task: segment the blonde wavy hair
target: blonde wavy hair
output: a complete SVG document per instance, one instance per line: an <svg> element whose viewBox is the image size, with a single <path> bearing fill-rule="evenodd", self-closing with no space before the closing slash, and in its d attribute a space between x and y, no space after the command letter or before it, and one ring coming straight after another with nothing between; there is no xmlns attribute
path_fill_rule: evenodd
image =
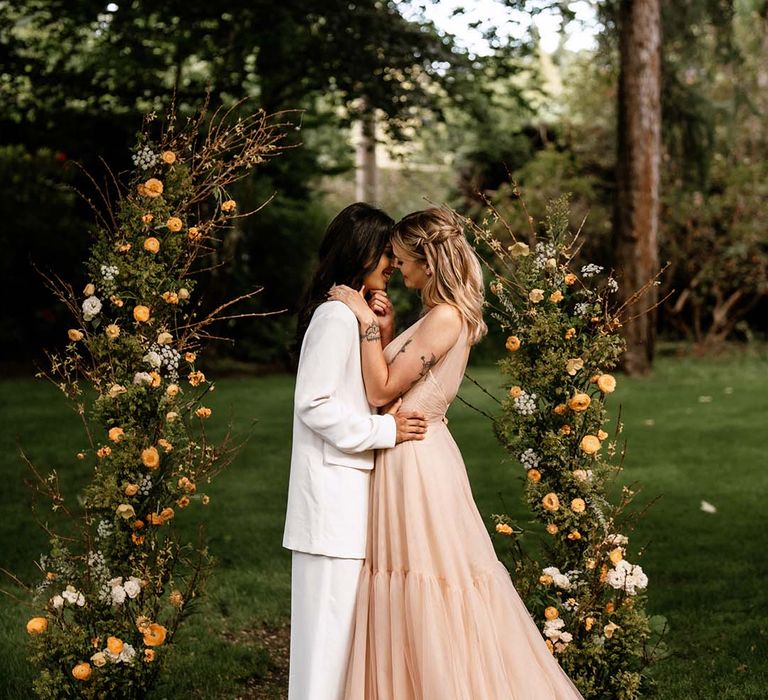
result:
<svg viewBox="0 0 768 700"><path fill-rule="evenodd" d="M431 208L406 215L395 225L392 238L392 245L406 252L410 258L419 262L425 261L432 272L421 292L422 302L426 310L440 303L449 304L458 310L468 326L471 342L476 343L486 334L487 328L483 318L484 287L481 268L478 258L465 236L462 223L452 211L441 208Z"/></svg>

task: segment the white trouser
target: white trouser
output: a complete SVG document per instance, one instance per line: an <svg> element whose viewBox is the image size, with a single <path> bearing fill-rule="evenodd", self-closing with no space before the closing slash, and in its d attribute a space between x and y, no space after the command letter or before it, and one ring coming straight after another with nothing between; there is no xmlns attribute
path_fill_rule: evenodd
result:
<svg viewBox="0 0 768 700"><path fill-rule="evenodd" d="M292 551L291 633L289 684L288 700L342 700L351 646L356 598L359 578L363 563L363 559L345 559Z"/></svg>

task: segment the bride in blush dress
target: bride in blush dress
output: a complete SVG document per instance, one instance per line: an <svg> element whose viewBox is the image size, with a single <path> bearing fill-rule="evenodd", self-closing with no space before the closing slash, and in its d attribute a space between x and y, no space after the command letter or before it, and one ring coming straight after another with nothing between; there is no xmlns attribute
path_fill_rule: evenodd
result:
<svg viewBox="0 0 768 700"><path fill-rule="evenodd" d="M487 331L482 318L483 286L479 263L463 232L462 226L450 212L435 208L406 215L395 227L393 246L406 287L420 290L425 311L421 318L383 349L378 319L359 291L343 286L333 288L329 297L345 302L356 315L360 327L362 371L370 404L382 407L402 396L402 408L422 412L430 425L424 440L377 451L371 491L367 553L357 597L354 637L346 684L346 700L570 700L582 697L552 655L515 589L507 571L497 558L489 534L474 502L462 456L447 427L445 413L460 387L471 347Z"/></svg>

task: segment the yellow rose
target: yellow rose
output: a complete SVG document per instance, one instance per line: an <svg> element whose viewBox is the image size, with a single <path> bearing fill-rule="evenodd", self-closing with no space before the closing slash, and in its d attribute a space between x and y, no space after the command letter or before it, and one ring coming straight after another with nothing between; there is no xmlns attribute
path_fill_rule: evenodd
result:
<svg viewBox="0 0 768 700"><path fill-rule="evenodd" d="M597 434L598 438L602 441L606 439L608 437L608 433L602 430L599 430Z"/></svg>
<svg viewBox="0 0 768 700"><path fill-rule="evenodd" d="M136 627L138 631L143 635L149 627L151 620L144 615L141 615L136 618Z"/></svg>
<svg viewBox="0 0 768 700"><path fill-rule="evenodd" d="M135 495L139 490L139 486L134 483L130 483L125 486L124 491L124 495L131 497Z"/></svg>
<svg viewBox="0 0 768 700"><path fill-rule="evenodd" d="M557 525L553 523L549 523L546 527L546 531L551 535L556 535L559 530L558 526Z"/></svg>
<svg viewBox="0 0 768 700"><path fill-rule="evenodd" d="M565 283L569 286L573 285L577 280L577 276L573 273L569 273L565 275L564 279Z"/></svg>
<svg viewBox="0 0 768 700"><path fill-rule="evenodd" d="M573 512L578 513L583 513L586 508L586 504L584 500L578 497L571 500L571 508Z"/></svg>
<svg viewBox="0 0 768 700"><path fill-rule="evenodd" d="M619 625L613 622L609 622L608 624L604 626L603 630L604 636L608 639L612 638L616 630L619 629Z"/></svg>
<svg viewBox="0 0 768 700"><path fill-rule="evenodd" d="M571 426L567 424L566 424L561 427L559 432L564 435L567 435L571 434L572 430Z"/></svg>
<svg viewBox="0 0 768 700"><path fill-rule="evenodd" d="M513 528L507 524L502 523L498 523L495 528L497 533L509 536L513 534Z"/></svg>
<svg viewBox="0 0 768 700"><path fill-rule="evenodd" d="M121 441L124 437L124 430L119 427L114 427L109 430L108 435L110 440L116 443Z"/></svg>
<svg viewBox="0 0 768 700"><path fill-rule="evenodd" d="M183 597L180 591L176 590L173 590L170 595L169 598L170 603L175 607L180 607L183 603Z"/></svg>
<svg viewBox="0 0 768 700"><path fill-rule="evenodd" d="M207 495L203 495L201 499L202 504L204 505L208 505L210 501L210 497Z"/></svg>
<svg viewBox="0 0 768 700"><path fill-rule="evenodd" d="M151 513L147 515L147 520L151 526L152 525L158 526L163 525L165 521L160 514L156 513Z"/></svg>
<svg viewBox="0 0 768 700"><path fill-rule="evenodd" d="M596 453L600 449L601 445L600 441L596 436L587 434L583 437L580 444L580 449L585 453L591 455Z"/></svg>
<svg viewBox="0 0 768 700"><path fill-rule="evenodd" d="M163 438L162 438L158 440L158 445L163 448L163 450L167 453L171 452L173 449L173 445L167 440Z"/></svg>
<svg viewBox="0 0 768 700"><path fill-rule="evenodd" d="M554 303L558 303L559 302L564 298L562 292L558 289L549 296L549 300Z"/></svg>
<svg viewBox="0 0 768 700"><path fill-rule="evenodd" d="M184 476L178 480L177 484L180 489L182 489L188 493L194 493L196 490L196 486L188 477Z"/></svg>
<svg viewBox="0 0 768 700"><path fill-rule="evenodd" d="M196 241L201 237L201 233L197 227L190 227L188 230L188 238L192 241Z"/></svg>
<svg viewBox="0 0 768 700"><path fill-rule="evenodd" d="M179 298L176 292L167 291L162 294L162 298L166 303L173 304L178 304Z"/></svg>
<svg viewBox="0 0 768 700"><path fill-rule="evenodd" d="M167 631L165 627L157 623L150 623L143 631L144 638L143 641L146 646L159 646L163 644L166 638Z"/></svg>
<svg viewBox="0 0 768 700"><path fill-rule="evenodd" d="M94 295L96 290L95 285L92 283L87 283L83 291L83 293L86 297Z"/></svg>
<svg viewBox="0 0 768 700"><path fill-rule="evenodd" d="M544 612L545 618L548 620L556 620L559 616L559 612L556 608L552 606L548 606Z"/></svg>
<svg viewBox="0 0 768 700"><path fill-rule="evenodd" d="M82 452L78 452L76 456L78 460L84 460L86 455Z"/></svg>
<svg viewBox="0 0 768 700"><path fill-rule="evenodd" d="M227 213L234 211L236 207L236 202L232 199L224 201L221 205L221 210Z"/></svg>
<svg viewBox="0 0 768 700"><path fill-rule="evenodd" d="M584 619L584 624L586 631L590 631L595 623L595 619L591 617L588 617Z"/></svg>
<svg viewBox="0 0 768 700"><path fill-rule="evenodd" d="M553 582L553 578L549 575L544 574L540 576L539 581L542 585L548 585L552 583Z"/></svg>
<svg viewBox="0 0 768 700"><path fill-rule="evenodd" d="M144 649L144 661L148 663L150 663L154 661L156 653L154 649Z"/></svg>
<svg viewBox="0 0 768 700"><path fill-rule="evenodd" d="M568 401L568 407L575 412L585 412L591 403L591 398L587 394L581 393L577 393Z"/></svg>
<svg viewBox="0 0 768 700"><path fill-rule="evenodd" d="M174 411L168 411L166 415L166 421L170 423L170 422L174 422L178 417L178 413Z"/></svg>
<svg viewBox="0 0 768 700"><path fill-rule="evenodd" d="M589 558L586 562L585 566L587 570L594 570L594 569L596 565L596 560L593 558Z"/></svg>
<svg viewBox="0 0 768 700"><path fill-rule="evenodd" d="M145 239L143 246L145 251L154 254L158 253L160 249L160 243L158 239L154 237L149 237Z"/></svg>
<svg viewBox="0 0 768 700"><path fill-rule="evenodd" d="M615 610L615 606L613 602L609 601L605 606L605 610L607 614L612 614Z"/></svg>
<svg viewBox="0 0 768 700"><path fill-rule="evenodd" d="M505 344L506 349L510 352L513 352L519 349L521 345L521 342L518 337L513 335L508 337Z"/></svg>
<svg viewBox="0 0 768 700"><path fill-rule="evenodd" d="M210 417L212 413L211 409L207 407L199 407L195 412L196 416L202 419L206 419Z"/></svg>
<svg viewBox="0 0 768 700"><path fill-rule="evenodd" d="M124 303L121 299L114 295L110 296L110 302L116 306L117 308L121 308L124 304Z"/></svg>
<svg viewBox="0 0 768 700"><path fill-rule="evenodd" d="M511 398L515 398L519 397L522 393L522 388L518 386L512 386L509 391L509 395Z"/></svg>
<svg viewBox="0 0 768 700"><path fill-rule="evenodd" d="M138 322L147 322L150 317L150 310L147 306L143 305L138 305L134 307L133 314L134 319Z"/></svg>
<svg viewBox="0 0 768 700"><path fill-rule="evenodd" d="M177 158L175 153L172 151L164 151L161 156L163 161L167 164L171 165L175 163Z"/></svg>
<svg viewBox="0 0 768 700"><path fill-rule="evenodd" d="M180 508L184 508L188 506L190 502L190 500L188 496L184 495L177 500L177 506Z"/></svg>
<svg viewBox="0 0 768 700"><path fill-rule="evenodd" d="M566 370L569 375L574 376L577 372L583 368L584 362L582 358L569 358L566 363Z"/></svg>
<svg viewBox="0 0 768 700"><path fill-rule="evenodd" d="M165 507L167 508L163 508L159 515L163 522L166 522L174 518L175 514L174 510L169 507Z"/></svg>
<svg viewBox="0 0 768 700"><path fill-rule="evenodd" d="M117 514L124 519L130 519L135 518L136 514L134 509L132 505L128 504L120 504L116 509Z"/></svg>
<svg viewBox="0 0 768 700"><path fill-rule="evenodd" d="M162 380L160 375L157 371L153 370L149 374L151 378L151 387L156 388L160 386Z"/></svg>
<svg viewBox="0 0 768 700"><path fill-rule="evenodd" d="M172 232L179 232L182 228L183 224L181 219L177 217L170 217L166 223L167 228Z"/></svg>
<svg viewBox="0 0 768 700"><path fill-rule="evenodd" d="M567 536L568 539L572 541L579 540L580 540L582 536L578 530L572 530Z"/></svg>
<svg viewBox="0 0 768 700"><path fill-rule="evenodd" d="M565 340L569 340L576 336L576 329L572 327L568 329L567 330L564 336Z"/></svg>
<svg viewBox="0 0 768 700"><path fill-rule="evenodd" d="M108 396L113 399L127 392L126 388L119 384L113 384L108 391Z"/></svg>
<svg viewBox="0 0 768 700"><path fill-rule="evenodd" d="M166 389L166 395L172 398L178 395L180 389L177 384L170 384Z"/></svg>
<svg viewBox="0 0 768 700"><path fill-rule="evenodd" d="M84 335L80 330L74 329L68 329L67 333L69 340L73 342L77 342L83 339Z"/></svg>
<svg viewBox="0 0 768 700"><path fill-rule="evenodd" d="M597 385L601 392L606 393L611 393L615 391L616 385L616 380L612 375L608 374L601 374L597 379Z"/></svg>
<svg viewBox="0 0 768 700"><path fill-rule="evenodd" d="M540 303L544 298L544 290L538 289L534 289L530 291L528 296L529 300L534 303Z"/></svg>
<svg viewBox="0 0 768 700"><path fill-rule="evenodd" d="M542 498L542 504L545 509L552 512L559 510L559 498L554 492L550 492Z"/></svg>
<svg viewBox="0 0 768 700"><path fill-rule="evenodd" d="M546 639L545 642L548 649L551 654L555 653L554 652L554 646L550 639Z"/></svg>
<svg viewBox="0 0 768 700"><path fill-rule="evenodd" d="M164 331L159 333L157 337L157 341L158 345L165 345L170 344L173 340L172 336L168 331Z"/></svg>
<svg viewBox="0 0 768 700"><path fill-rule="evenodd" d="M104 666L107 662L107 657L103 652L99 651L92 655L90 659L94 666L100 668Z"/></svg>
<svg viewBox="0 0 768 700"><path fill-rule="evenodd" d="M109 636L107 640L107 648L110 653L116 656L120 654L124 648L124 642L120 639L113 636Z"/></svg>
<svg viewBox="0 0 768 700"><path fill-rule="evenodd" d="M189 373L188 377L189 383L193 386L197 386L205 381L205 376L203 372L199 371L194 371Z"/></svg>
<svg viewBox="0 0 768 700"><path fill-rule="evenodd" d="M541 479L541 475L539 471L535 468L531 468L527 473L527 478L533 482L538 483Z"/></svg>
<svg viewBox="0 0 768 700"><path fill-rule="evenodd" d="M195 362L197 356L195 352L186 352L185 355L185 360L190 364Z"/></svg>
<svg viewBox="0 0 768 700"><path fill-rule="evenodd" d="M38 635L44 633L48 627L48 621L46 617L33 617L27 622L26 629L28 634L33 635Z"/></svg>
<svg viewBox="0 0 768 700"><path fill-rule="evenodd" d="M72 674L74 678L78 680L85 681L91 677L92 673L92 669L90 665L86 662L81 662L75 666L72 670Z"/></svg>
<svg viewBox="0 0 768 700"><path fill-rule="evenodd" d="M144 540L145 539L143 535L140 535L136 533L133 533L131 537L132 540L135 545L139 546L143 544Z"/></svg>
<svg viewBox="0 0 768 700"><path fill-rule="evenodd" d="M156 469L160 463L160 457L158 451L153 445L144 449L141 454L141 459L144 466L150 469Z"/></svg>
<svg viewBox="0 0 768 700"><path fill-rule="evenodd" d="M109 339L115 339L119 337L121 331L117 324L108 324L105 329L105 333Z"/></svg>
<svg viewBox="0 0 768 700"><path fill-rule="evenodd" d="M553 408L553 412L557 415L561 415L565 413L568 407L564 404L559 404Z"/></svg>
<svg viewBox="0 0 768 700"><path fill-rule="evenodd" d="M185 300L189 299L190 294L188 290L185 288L181 288L178 292L178 298L181 300Z"/></svg>
<svg viewBox="0 0 768 700"><path fill-rule="evenodd" d="M142 216L142 222L145 224L149 224L153 221L154 217L153 213L148 213Z"/></svg>
<svg viewBox="0 0 768 700"><path fill-rule="evenodd" d="M610 561L614 564L614 566L624 559L624 552L620 547L616 547L609 553L609 557Z"/></svg>
<svg viewBox="0 0 768 700"><path fill-rule="evenodd" d="M163 183L159 180L155 178L149 178L143 185L143 190L139 193L151 198L155 198L161 195L164 190Z"/></svg>
<svg viewBox="0 0 768 700"><path fill-rule="evenodd" d="M98 458L102 459L107 457L111 455L111 448L108 446L104 446L98 449L96 453Z"/></svg>

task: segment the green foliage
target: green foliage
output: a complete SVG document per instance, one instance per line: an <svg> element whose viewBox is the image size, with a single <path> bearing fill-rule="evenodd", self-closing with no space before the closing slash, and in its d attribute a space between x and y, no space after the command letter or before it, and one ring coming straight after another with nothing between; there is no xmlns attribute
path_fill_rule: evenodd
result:
<svg viewBox="0 0 768 700"><path fill-rule="evenodd" d="M48 282L78 321L63 354L53 356L49 378L70 398L85 425L90 446L77 456L93 465L93 474L82 495L82 514L68 509L55 471L44 477L30 462L39 492L51 498L52 509L68 516L75 537L51 533L50 552L38 561L43 578L34 591L34 604L42 613L29 622L31 660L40 671L33 686L40 697L141 698L155 685L180 625L193 610L212 562L203 543L186 544L173 533L172 522L192 504L207 504L209 496L197 491L231 461L234 452L228 435L219 446L210 442L204 426L212 411L200 402L214 387L197 367L198 354L213 325L234 302L226 303L200 319L193 310L197 261L212 252L222 232L243 215L224 189L280 150L281 127L261 111L249 118L233 118L226 110L208 119L204 111L178 131L172 113L159 140L150 139L151 118L133 153L135 165L125 188L115 181L114 204L100 212L86 267L90 281L80 295L58 279ZM82 382L96 393L88 409Z"/></svg>
<svg viewBox="0 0 768 700"><path fill-rule="evenodd" d="M624 454L618 443L623 426L619 422L612 437L604 430L608 422L607 397L616 389L616 380L608 373L616 366L624 344L617 332L627 309L617 309L611 299L618 289L615 279L601 275L603 268L592 264L581 267L578 275L569 268L576 246L569 227L570 215L567 197L549 205L544 235L537 236L531 226L532 245L516 239L508 223L492 209L483 225L471 225L476 237L493 254L490 263L497 273L490 290L497 300L492 315L510 335L506 344L508 355L498 363L509 394L494 427L500 442L524 466L526 477L525 498L537 524L549 535L543 567L523 566L516 574L527 577L528 607L539 624L550 648L586 698L637 698L646 685L647 644L652 634L644 608L647 577L640 566L626 561L629 529L633 520L628 510L634 492L625 487L615 504L608 497L609 482L620 472ZM500 517L497 532L516 537L515 529ZM502 243L494 231L513 236Z"/></svg>

